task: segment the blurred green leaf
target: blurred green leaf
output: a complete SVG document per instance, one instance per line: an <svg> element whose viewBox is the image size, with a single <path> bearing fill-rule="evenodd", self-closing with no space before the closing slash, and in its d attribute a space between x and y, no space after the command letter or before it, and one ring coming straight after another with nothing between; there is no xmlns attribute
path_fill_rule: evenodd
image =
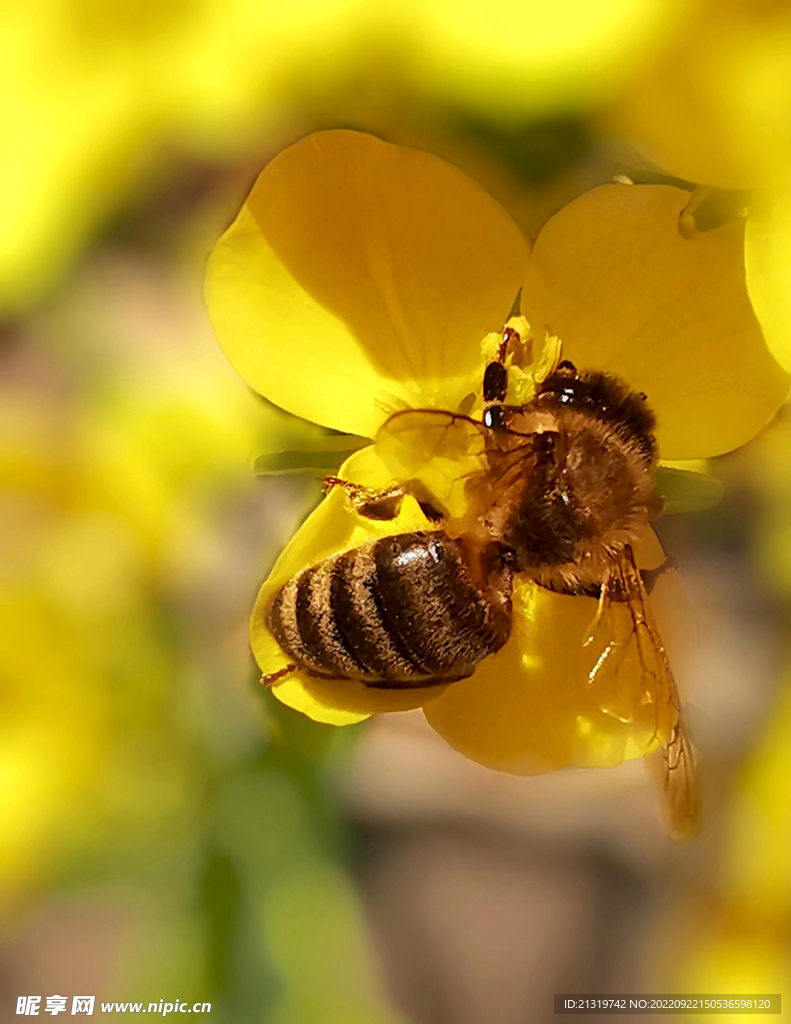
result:
<svg viewBox="0 0 791 1024"><path fill-rule="evenodd" d="M408 1024L399 1013L386 1005L380 985L373 948L367 938L365 922L357 894L346 873L330 862L301 857L284 866L268 888L259 913L265 941L272 962L284 983L281 997L272 1009L271 1024L295 1024L302 1021L321 1024Z"/></svg>
<svg viewBox="0 0 791 1024"><path fill-rule="evenodd" d="M271 453L264 453L255 460L254 471L257 475L276 475L303 474L321 477L333 473L351 454L371 443L370 439L352 435L328 435L313 439L306 439L296 447Z"/></svg>
<svg viewBox="0 0 791 1024"><path fill-rule="evenodd" d="M722 498L724 491L722 482L709 474L667 466L658 466L654 479L656 491L663 499L663 514L678 514L705 510L716 506Z"/></svg>

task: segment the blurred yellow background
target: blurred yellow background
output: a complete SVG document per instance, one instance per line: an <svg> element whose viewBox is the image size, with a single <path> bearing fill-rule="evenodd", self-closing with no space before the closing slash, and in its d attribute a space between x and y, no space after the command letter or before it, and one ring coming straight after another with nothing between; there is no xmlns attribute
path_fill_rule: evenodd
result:
<svg viewBox="0 0 791 1024"><path fill-rule="evenodd" d="M552 4L407 0L388 12L349 0L305 0L279 9L247 0L34 0L6 4L1 42L6 152L1 168L0 302L4 313L0 417L3 714L0 729L0 1020L13 1018L18 996L87 993L107 1001L209 1000L214 1021L286 1024L520 1024L551 1019L554 992L791 993L791 778L788 626L791 609L791 419L785 411L753 443L708 467L726 483L726 499L716 509L659 525L698 610L698 644L689 665L690 725L699 753L706 818L701 834L685 847L667 842L638 764L524 780L489 772L453 754L410 713L335 732L284 708L260 691L248 648L247 617L258 587L284 542L320 495L315 479L255 477L254 459L316 438L318 430L274 408L245 388L215 345L200 295L206 257L264 163L285 145L322 126L359 128L434 152L474 174L532 236L565 202L616 175L704 188L718 215L755 217L748 267L770 348L788 368L791 345L786 219L791 113L791 10L771 0L561 0Z"/></svg>

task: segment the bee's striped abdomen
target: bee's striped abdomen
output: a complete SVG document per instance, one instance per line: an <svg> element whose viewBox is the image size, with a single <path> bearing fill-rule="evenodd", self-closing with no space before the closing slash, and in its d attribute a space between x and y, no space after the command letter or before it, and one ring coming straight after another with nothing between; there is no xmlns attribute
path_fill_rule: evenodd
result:
<svg viewBox="0 0 791 1024"><path fill-rule="evenodd" d="M464 543L439 532L418 533L380 538L303 570L282 585L267 615L267 625L282 649L300 666L319 676L359 679L373 685L398 687L419 686L434 681L470 676L477 662L502 647L510 632L510 602L476 589L465 555Z"/></svg>

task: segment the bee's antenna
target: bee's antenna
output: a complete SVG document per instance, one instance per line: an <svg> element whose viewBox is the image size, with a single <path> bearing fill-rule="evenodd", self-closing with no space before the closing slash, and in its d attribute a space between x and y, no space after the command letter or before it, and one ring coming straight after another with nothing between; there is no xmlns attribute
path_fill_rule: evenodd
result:
<svg viewBox="0 0 791 1024"><path fill-rule="evenodd" d="M498 352L497 361L504 364L508 352L508 348L512 341L519 339L519 334L514 328L506 327L503 333L503 339L499 347Z"/></svg>

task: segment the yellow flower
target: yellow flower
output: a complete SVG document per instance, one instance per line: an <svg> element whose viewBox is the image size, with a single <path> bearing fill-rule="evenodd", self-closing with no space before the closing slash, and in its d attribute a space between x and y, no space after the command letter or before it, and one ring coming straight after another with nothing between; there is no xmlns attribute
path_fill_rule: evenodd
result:
<svg viewBox="0 0 791 1024"><path fill-rule="evenodd" d="M745 251L748 290L771 351L786 369L791 369L791 196L791 135L788 129L791 106L791 4L750 0L701 0L693 5L663 46L640 67L604 113L604 136L620 135L629 141L628 162L647 163L654 169L712 189L737 190L733 202L747 206L749 189L762 189L749 202Z"/></svg>
<svg viewBox="0 0 791 1024"><path fill-rule="evenodd" d="M765 335L767 343L774 356L786 370L791 371L791 185L787 182L783 188L779 188L768 194L757 194L752 201L745 237L745 255L746 277L749 294Z"/></svg>
<svg viewBox="0 0 791 1024"><path fill-rule="evenodd" d="M580 367L615 371L648 395L658 417L663 459L704 458L740 445L758 431L783 401L789 381L766 350L744 289L741 226L734 222L688 240L679 235L678 218L689 194L671 187L607 186L588 192L550 220L531 249L504 209L466 175L435 157L345 130L316 133L281 153L263 170L239 215L211 255L206 297L220 344L245 381L287 410L329 427L373 437L393 403L454 410L482 381L481 339L502 328L520 288L522 312L535 329L561 337L564 355ZM448 686L401 692L371 690L356 682L319 680L296 672L273 688L277 698L318 720L340 724L359 720L373 712L423 706L429 722L453 746L484 765L527 774L570 764L612 764L644 753L652 732L653 711L632 709L621 682L634 676L636 663L588 684L582 640L596 609L593 599L562 596L524 584L515 589L513 637L500 652L482 662L472 677ZM380 535L427 527L417 503L408 498L395 522L375 524L354 514L338 490L327 497L288 544L260 593L252 619L252 650L265 673L283 666L286 658L263 627L263 611L282 582L303 567ZM672 652L684 602L675 572L660 576L651 603ZM372 487L392 481L373 448L366 448L348 459L340 474ZM644 567L657 566L664 556L650 532L639 554Z"/></svg>
<svg viewBox="0 0 791 1024"><path fill-rule="evenodd" d="M748 291L772 352L784 368L791 371L791 214L789 109L791 104L791 6L786 3L758 3L753 0L704 0L692 8L688 18L617 96L605 117L605 133L625 136L643 159L664 172L711 188L731 190L767 189L750 201L745 246Z"/></svg>

